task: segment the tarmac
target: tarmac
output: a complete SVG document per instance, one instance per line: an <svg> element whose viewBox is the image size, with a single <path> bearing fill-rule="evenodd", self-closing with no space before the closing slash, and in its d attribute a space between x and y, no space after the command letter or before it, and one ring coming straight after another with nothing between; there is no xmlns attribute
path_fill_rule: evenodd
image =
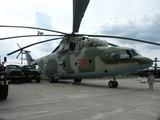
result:
<svg viewBox="0 0 160 120"><path fill-rule="evenodd" d="M71 80L64 81L64 80L57 83L50 83L46 80L42 80L41 83L34 83L14 84L10 84L8 98L4 101L0 101L0 119L7 120L159 120L160 116L160 79L157 79L153 90L148 89L148 83L141 83L142 79L138 78L132 78L130 79L117 79L119 84L118 88L109 88L108 85L109 80L101 79L88 79L84 80L80 83L75 83Z"/></svg>

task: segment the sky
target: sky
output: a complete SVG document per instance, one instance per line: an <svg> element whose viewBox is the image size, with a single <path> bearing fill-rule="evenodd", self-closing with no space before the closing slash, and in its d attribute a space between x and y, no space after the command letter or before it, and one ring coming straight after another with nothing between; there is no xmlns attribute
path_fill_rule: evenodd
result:
<svg viewBox="0 0 160 120"><path fill-rule="evenodd" d="M79 34L93 34L110 35L128 37L150 41L160 43L160 0L112 0L91 0L86 11L79 30ZM40 27L60 31L67 33L72 33L72 21L73 5L72 0L24 0L4 0L0 0L0 25L10 25ZM7 57L8 62L20 62L20 57L16 60L17 53L10 56L5 55L19 48L17 43L22 47L39 41L54 38L52 37L34 37L32 38L22 38L6 40L0 41L0 54L1 58ZM111 43L116 44L120 46L129 47L136 49L141 55L153 59L156 57L160 60L160 46L150 45L145 43L133 42L124 40L105 38L99 38L104 39ZM53 51L58 44L59 44L60 40L49 42L25 49L31 51L31 54L35 60L36 59L49 54ZM21 35L37 35L38 30L25 29L15 28L0 28L0 38ZM55 34L51 32L41 31L45 34ZM23 62L26 63L26 61Z"/></svg>

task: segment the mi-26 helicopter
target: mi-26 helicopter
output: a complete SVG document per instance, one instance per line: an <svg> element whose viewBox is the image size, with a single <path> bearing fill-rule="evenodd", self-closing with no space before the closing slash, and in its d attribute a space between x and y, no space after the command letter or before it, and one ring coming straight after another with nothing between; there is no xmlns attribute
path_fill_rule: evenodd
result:
<svg viewBox="0 0 160 120"><path fill-rule="evenodd" d="M27 61L29 65L38 65L39 69L45 76L49 77L49 83L57 83L59 79L74 79L74 82L81 82L83 78L98 78L110 76L113 76L113 80L109 81L108 86L111 88L118 88L118 83L115 76L120 74L136 72L138 70L150 67L154 62L150 59L142 56L133 48L121 47L103 40L98 39L97 37L112 38L122 39L129 40L157 45L160 45L160 44L147 41L124 37L115 36L101 35L77 34L79 30L80 24L85 12L90 0L73 0L73 30L71 34L69 34L62 32L43 28L23 26L18 26L0 25L0 27L24 28L31 29L35 29L44 31L48 31L58 33L54 35L45 35L41 34L35 35L13 36L14 37L1 38L0 40L10 39L23 37L50 36L57 36L59 37L34 43L30 45L21 48L8 54L10 55L16 52L21 51L17 57L23 52L25 53ZM63 39L60 43L51 54L45 56L35 60L31 57L30 51L24 50L24 49L32 46L38 44L54 40L58 40L59 39Z"/></svg>

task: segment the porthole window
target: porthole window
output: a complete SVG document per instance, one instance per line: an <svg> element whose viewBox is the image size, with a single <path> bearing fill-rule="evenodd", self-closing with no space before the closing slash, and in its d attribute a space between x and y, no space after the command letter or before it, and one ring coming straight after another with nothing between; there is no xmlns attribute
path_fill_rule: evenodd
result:
<svg viewBox="0 0 160 120"><path fill-rule="evenodd" d="M111 55L111 59L114 60L118 59L117 58L117 53L112 53Z"/></svg>

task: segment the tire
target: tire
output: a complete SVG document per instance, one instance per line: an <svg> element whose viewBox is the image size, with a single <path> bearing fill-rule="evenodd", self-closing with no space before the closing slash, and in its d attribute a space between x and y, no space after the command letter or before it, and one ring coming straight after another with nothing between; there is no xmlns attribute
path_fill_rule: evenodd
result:
<svg viewBox="0 0 160 120"><path fill-rule="evenodd" d="M58 81L58 79L50 78L49 79L49 83L57 83Z"/></svg>
<svg viewBox="0 0 160 120"><path fill-rule="evenodd" d="M74 79L74 82L80 83L82 80L83 79Z"/></svg>
<svg viewBox="0 0 160 120"><path fill-rule="evenodd" d="M112 88L114 87L114 81L109 81L108 84L109 87Z"/></svg>
<svg viewBox="0 0 160 120"><path fill-rule="evenodd" d="M41 79L39 76L37 79L36 77L36 82L39 83L40 83Z"/></svg>
<svg viewBox="0 0 160 120"><path fill-rule="evenodd" d="M8 85L0 85L0 100L6 100L8 95Z"/></svg>
<svg viewBox="0 0 160 120"><path fill-rule="evenodd" d="M118 86L118 82L116 81L117 82L111 81L109 81L108 86L111 88L117 88Z"/></svg>
<svg viewBox="0 0 160 120"><path fill-rule="evenodd" d="M118 83L117 80L114 84L114 88L117 88L118 87Z"/></svg>

